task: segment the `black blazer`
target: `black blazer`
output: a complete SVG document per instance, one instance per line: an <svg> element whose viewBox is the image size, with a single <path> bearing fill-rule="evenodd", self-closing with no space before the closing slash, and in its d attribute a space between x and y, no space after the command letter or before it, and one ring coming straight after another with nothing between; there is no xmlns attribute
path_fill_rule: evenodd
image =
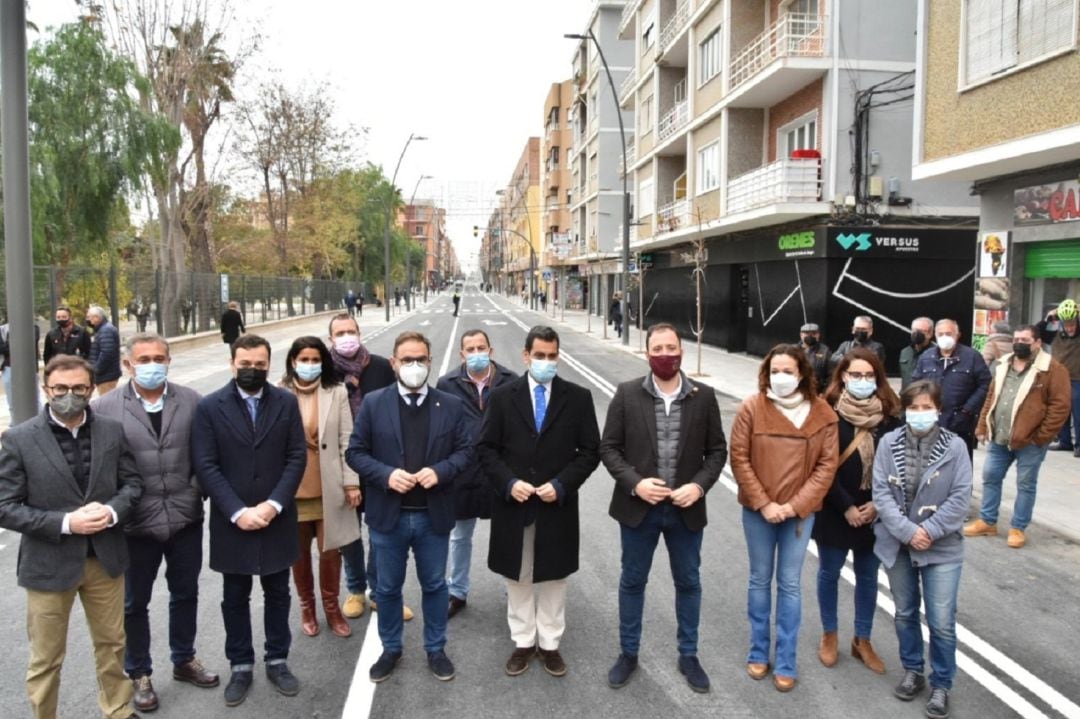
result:
<svg viewBox="0 0 1080 719"><path fill-rule="evenodd" d="M259 404L257 425L253 428L247 406L231 379L226 386L207 396L199 402L192 427L191 453L193 466L203 491L210 499L210 568L221 573L265 575L288 569L299 556L298 528L295 495L306 468L307 446L298 403L293 393L267 384ZM244 531L230 521L234 512L272 499L283 507L282 511L264 530Z"/></svg>
<svg viewBox="0 0 1080 719"><path fill-rule="evenodd" d="M640 526L651 505L632 493L642 478L658 476L657 434L655 398L644 386L645 378L637 378L620 384L608 409L600 451L605 466L616 482L609 508L609 516L630 527ZM682 401L675 485L673 489L688 483L697 483L707 492L717 481L727 458L727 449L716 394L712 388L684 377L682 381L690 383L691 389ZM707 524L706 499L702 498L689 507L679 511L688 530L700 532Z"/></svg>
<svg viewBox="0 0 1080 719"><path fill-rule="evenodd" d="M245 332L245 327L241 313L237 310L229 308L223 313L220 324L220 329L222 336L223 342L227 344L232 344L239 336Z"/></svg>
<svg viewBox="0 0 1080 719"><path fill-rule="evenodd" d="M591 393L585 388L556 377L552 382L551 396L541 431L537 434L528 377L524 376L493 391L480 433L477 450L481 465L494 492L488 563L492 571L515 580L520 577L523 535L527 519L534 519L536 527L533 575L534 583L562 579L577 571L579 550L578 491L599 463L599 432ZM510 487L518 478L537 487L557 478L565 491L561 502L546 503L534 496L522 504L508 496Z"/></svg>

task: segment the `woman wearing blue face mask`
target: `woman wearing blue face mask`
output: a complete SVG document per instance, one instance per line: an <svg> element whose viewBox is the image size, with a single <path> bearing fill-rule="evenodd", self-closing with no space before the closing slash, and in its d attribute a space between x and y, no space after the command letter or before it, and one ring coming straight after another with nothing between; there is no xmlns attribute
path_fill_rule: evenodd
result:
<svg viewBox="0 0 1080 719"><path fill-rule="evenodd" d="M921 596L925 594L925 609L930 637L931 691L925 714L932 719L949 716L948 697L956 671L956 605L963 558L963 524L968 511L972 486L972 468L964 439L938 425L942 392L936 383L922 379L909 385L900 396L907 424L885 435L875 459L873 477L873 501L879 517L875 529L875 552L886 568L895 605L895 626L905 675L893 694L902 701L911 701L926 688L923 638L920 617Z"/></svg>
<svg viewBox="0 0 1080 719"><path fill-rule="evenodd" d="M347 466L344 457L353 425L347 392L334 367L330 352L320 338L308 336L296 339L286 356L286 371L280 384L297 396L307 442L307 464L296 498L299 523L300 557L293 566L293 575L301 610L301 629L305 635L314 636L320 631L315 612L313 567L311 541L317 540L319 555L319 583L326 620L335 636L351 636L351 629L339 606L341 559L339 548L359 539L360 533L355 511L361 500L359 477Z"/></svg>
<svg viewBox="0 0 1080 719"><path fill-rule="evenodd" d="M812 535L818 546L819 566L817 577L817 594L823 632L817 655L824 666L831 667L838 662L838 584L848 553L853 553L856 581L854 615L854 632L851 644L851 655L876 673L885 674L885 666L870 642L876 604L879 561L873 551L874 540L873 525L876 515L872 499L872 471L876 449L882 436L899 425L899 399L888 383L884 369L876 353L865 348L855 348L845 355L836 368L824 398L838 414L840 462L823 506L816 516Z"/></svg>

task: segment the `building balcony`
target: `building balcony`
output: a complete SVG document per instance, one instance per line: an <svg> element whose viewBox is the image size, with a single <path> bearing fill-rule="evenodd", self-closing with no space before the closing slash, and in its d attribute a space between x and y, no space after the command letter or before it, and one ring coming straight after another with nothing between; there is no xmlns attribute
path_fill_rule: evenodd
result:
<svg viewBox="0 0 1080 719"><path fill-rule="evenodd" d="M631 224L629 234L629 241L631 245L633 245L638 242L637 224ZM623 225L618 225L616 245L621 247L621 245L623 234Z"/></svg>
<svg viewBox="0 0 1080 719"><path fill-rule="evenodd" d="M828 69L826 33L827 15L786 13L755 39L735 54L729 69L729 95L735 95L729 104L734 107L770 107L821 76Z"/></svg>
<svg viewBox="0 0 1080 719"><path fill-rule="evenodd" d="M660 33L657 48L657 52L661 55L666 52L687 26L691 15L691 4L689 0L684 0L679 5Z"/></svg>
<svg viewBox="0 0 1080 719"><path fill-rule="evenodd" d="M783 203L802 203L819 201L821 189L821 158L783 159L769 164L730 180L728 185L726 214L730 215L765 206Z"/></svg>
<svg viewBox="0 0 1080 719"><path fill-rule="evenodd" d="M631 101L633 91L637 83L638 77L637 67L635 65L627 74L619 88L620 107L624 107Z"/></svg>
<svg viewBox="0 0 1080 719"><path fill-rule="evenodd" d="M636 160L636 143L634 139L630 138L627 145L626 152L626 167L628 172L630 172ZM620 177L623 176L623 164L620 157L619 168L619 173Z"/></svg>
<svg viewBox="0 0 1080 719"><path fill-rule="evenodd" d="M691 218L690 213L691 205L686 199L680 199L658 207L656 214L656 231L657 235L676 231L689 225Z"/></svg>
<svg viewBox="0 0 1080 719"><path fill-rule="evenodd" d="M633 39L634 20L638 3L636 0L629 0L625 5L623 9L618 27L618 37L621 39Z"/></svg>
<svg viewBox="0 0 1080 719"><path fill-rule="evenodd" d="M550 123L546 126L545 131L545 143L550 145L555 134L559 132L561 129L560 125L556 122L557 123Z"/></svg>
<svg viewBox="0 0 1080 719"><path fill-rule="evenodd" d="M687 125L689 119L688 102L684 101L677 103L666 113L662 116L657 124L657 138L658 142L663 142L674 135Z"/></svg>

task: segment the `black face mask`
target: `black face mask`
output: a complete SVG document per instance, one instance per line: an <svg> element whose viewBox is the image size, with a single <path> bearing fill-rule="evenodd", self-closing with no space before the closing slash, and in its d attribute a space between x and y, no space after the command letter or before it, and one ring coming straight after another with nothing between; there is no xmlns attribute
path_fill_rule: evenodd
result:
<svg viewBox="0 0 1080 719"><path fill-rule="evenodd" d="M249 393L256 393L263 388L267 381L268 375L268 370L249 367L237 369L236 382L239 388Z"/></svg>
<svg viewBox="0 0 1080 719"><path fill-rule="evenodd" d="M807 347L812 348L817 346L818 341L815 337L811 336L803 336L803 342Z"/></svg>
<svg viewBox="0 0 1080 719"><path fill-rule="evenodd" d="M1014 356L1019 359L1026 360L1032 356L1033 352L1032 345L1018 342L1014 342L1013 347Z"/></svg>
<svg viewBox="0 0 1080 719"><path fill-rule="evenodd" d="M57 325L62 328L64 328L68 327L71 323L72 322L68 319L69 320L57 320Z"/></svg>
<svg viewBox="0 0 1080 719"><path fill-rule="evenodd" d="M911 331L911 342L913 346L922 346L926 341L926 336L924 332L917 330Z"/></svg>
<svg viewBox="0 0 1080 719"><path fill-rule="evenodd" d="M866 343L869 338L869 332L865 330L856 330L854 333L855 340L859 343Z"/></svg>

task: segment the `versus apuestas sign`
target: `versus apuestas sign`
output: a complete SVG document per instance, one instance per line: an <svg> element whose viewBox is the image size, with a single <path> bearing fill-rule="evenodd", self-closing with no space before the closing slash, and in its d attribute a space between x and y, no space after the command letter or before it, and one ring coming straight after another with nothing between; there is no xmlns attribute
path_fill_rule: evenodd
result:
<svg viewBox="0 0 1080 719"><path fill-rule="evenodd" d="M834 236L836 244L846 251L865 252L875 248L901 253L905 252L918 253L920 246L920 237L916 234L898 232L894 234L879 234L870 232L848 233L841 232Z"/></svg>

